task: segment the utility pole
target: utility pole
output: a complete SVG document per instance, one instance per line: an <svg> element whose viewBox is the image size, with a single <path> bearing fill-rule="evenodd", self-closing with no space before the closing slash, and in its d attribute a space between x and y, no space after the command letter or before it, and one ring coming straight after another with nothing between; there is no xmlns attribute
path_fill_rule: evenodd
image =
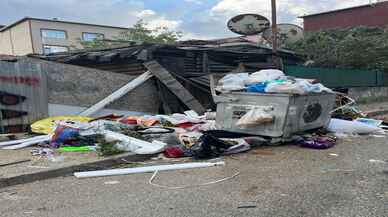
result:
<svg viewBox="0 0 388 217"><path fill-rule="evenodd" d="M280 68L280 62L277 55L278 51L277 31L277 11L276 0L271 0L272 6L272 42L273 56L273 60L276 66L276 67Z"/></svg>

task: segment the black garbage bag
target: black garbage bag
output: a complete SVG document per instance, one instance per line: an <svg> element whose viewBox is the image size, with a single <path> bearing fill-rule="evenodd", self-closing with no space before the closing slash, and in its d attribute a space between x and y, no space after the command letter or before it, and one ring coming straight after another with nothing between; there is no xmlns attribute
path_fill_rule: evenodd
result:
<svg viewBox="0 0 388 217"><path fill-rule="evenodd" d="M197 159L208 159L218 157L224 153L227 149L233 146L233 145L223 141L214 136L210 134L204 134L204 135L200 137L197 143L190 148L190 151L193 157Z"/></svg>

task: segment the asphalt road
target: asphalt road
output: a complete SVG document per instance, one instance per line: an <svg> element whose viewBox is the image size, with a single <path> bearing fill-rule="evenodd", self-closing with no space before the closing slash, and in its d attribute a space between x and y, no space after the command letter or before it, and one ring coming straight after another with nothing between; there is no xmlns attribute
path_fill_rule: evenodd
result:
<svg viewBox="0 0 388 217"><path fill-rule="evenodd" d="M147 184L151 174L143 174L79 180L73 177L65 177L27 184L0 190L0 217L44 216L69 217L142 216L146 217L157 216L167 217L202 216L248 216L289 217L312 216L327 217L383 217L388 216L388 165L380 161L388 160L388 143L386 138L360 137L341 141L332 149L319 151L290 146L260 148L248 153L226 158L226 166L222 167L160 173L155 181L159 184L177 186L202 183L232 175L239 170L240 175L228 181L214 185L177 190L162 189Z"/></svg>

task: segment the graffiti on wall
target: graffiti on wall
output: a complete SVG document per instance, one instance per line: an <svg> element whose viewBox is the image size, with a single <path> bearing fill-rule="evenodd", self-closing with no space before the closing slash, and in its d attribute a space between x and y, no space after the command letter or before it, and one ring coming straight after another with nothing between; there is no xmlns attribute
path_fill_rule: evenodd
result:
<svg viewBox="0 0 388 217"><path fill-rule="evenodd" d="M5 83L20 85L24 85L36 87L40 86L40 80L38 77L28 76L10 76L0 75L0 82Z"/></svg>

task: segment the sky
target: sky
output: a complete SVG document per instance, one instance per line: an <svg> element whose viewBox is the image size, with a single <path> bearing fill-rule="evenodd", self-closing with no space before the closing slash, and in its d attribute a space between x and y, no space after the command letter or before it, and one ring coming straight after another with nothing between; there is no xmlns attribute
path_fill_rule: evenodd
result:
<svg viewBox="0 0 388 217"><path fill-rule="evenodd" d="M150 28L161 26L169 27L170 29L183 32L183 39L206 39L237 36L226 28L226 24L227 20L236 15L243 13L255 13L263 15L270 19L271 9L271 0L0 0L1 15L0 16L0 24L5 25L9 24L27 16L39 18L46 18L50 19L55 18L62 20L119 26L128 27L132 26L137 20L142 19L147 22ZM291 23L302 25L302 20L297 18L298 16L330 10L365 4L369 4L370 0L277 0L278 8L278 17L279 23Z"/></svg>

